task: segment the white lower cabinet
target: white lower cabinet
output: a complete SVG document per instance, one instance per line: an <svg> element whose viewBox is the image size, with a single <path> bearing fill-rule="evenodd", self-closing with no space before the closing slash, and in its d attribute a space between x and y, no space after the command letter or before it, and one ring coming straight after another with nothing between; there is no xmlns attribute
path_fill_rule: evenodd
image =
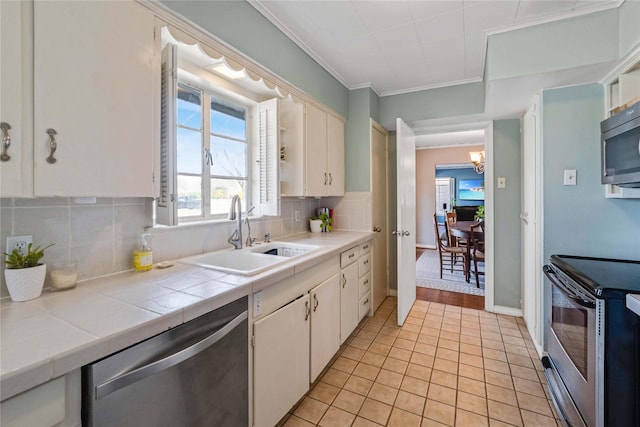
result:
<svg viewBox="0 0 640 427"><path fill-rule="evenodd" d="M358 264L355 262L343 268L341 272L341 279L340 316L341 320L340 331L340 342L343 344L359 323L358 309L359 293Z"/></svg>
<svg viewBox="0 0 640 427"><path fill-rule="evenodd" d="M332 277L320 285L311 290L310 294L312 307L311 320L311 345L310 378L313 383L339 349L340 345L340 287L338 275L333 275Z"/></svg>
<svg viewBox="0 0 640 427"><path fill-rule="evenodd" d="M309 389L310 331L310 298L307 294L254 323L254 427L273 427Z"/></svg>

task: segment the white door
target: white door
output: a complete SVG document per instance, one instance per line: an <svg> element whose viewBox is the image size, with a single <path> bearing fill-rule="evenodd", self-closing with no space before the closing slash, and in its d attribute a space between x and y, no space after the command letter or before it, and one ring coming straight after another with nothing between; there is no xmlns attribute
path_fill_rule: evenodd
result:
<svg viewBox="0 0 640 427"><path fill-rule="evenodd" d="M389 235L387 206L388 208L387 185L387 157L388 135L387 131L372 120L371 135L371 161L372 181L371 185L372 193L372 226L375 233L372 254L372 294L373 298L372 305L373 313L380 305L388 294L388 241Z"/></svg>
<svg viewBox="0 0 640 427"><path fill-rule="evenodd" d="M340 345L340 284L339 275L336 274L310 291L311 300L310 303L312 308L311 319L311 347L310 370L310 382L314 382L319 375L339 349Z"/></svg>
<svg viewBox="0 0 640 427"><path fill-rule="evenodd" d="M254 426L259 427L273 427L309 389L309 367L310 309L309 296L306 295L254 323Z"/></svg>
<svg viewBox="0 0 640 427"><path fill-rule="evenodd" d="M397 157L397 219L396 236L398 240L397 259L398 273L397 282L398 326L403 324L416 299L416 265L415 261L416 241L416 190L415 135L408 125L398 118L397 123L397 145L396 149Z"/></svg>
<svg viewBox="0 0 640 427"><path fill-rule="evenodd" d="M542 341L542 295L540 282L541 278L539 270L540 266L539 244L536 238L540 220L537 216L537 181L538 159L537 155L540 139L538 123L539 117L538 105L536 97L525 114L523 122L523 210L521 215L522 223L522 260L523 306L524 320L536 344L540 345Z"/></svg>

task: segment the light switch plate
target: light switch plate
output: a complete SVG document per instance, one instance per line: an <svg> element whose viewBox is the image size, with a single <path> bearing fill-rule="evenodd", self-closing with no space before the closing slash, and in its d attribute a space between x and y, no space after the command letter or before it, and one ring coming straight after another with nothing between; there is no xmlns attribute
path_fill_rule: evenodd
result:
<svg viewBox="0 0 640 427"><path fill-rule="evenodd" d="M262 313L263 297L264 299L263 291L259 291L253 294L253 317L257 317L261 315Z"/></svg>
<svg viewBox="0 0 640 427"><path fill-rule="evenodd" d="M567 186L573 186L577 185L577 171L575 170L564 170L564 185Z"/></svg>
<svg viewBox="0 0 640 427"><path fill-rule="evenodd" d="M506 177L498 177L497 182L497 188L502 189L506 188Z"/></svg>

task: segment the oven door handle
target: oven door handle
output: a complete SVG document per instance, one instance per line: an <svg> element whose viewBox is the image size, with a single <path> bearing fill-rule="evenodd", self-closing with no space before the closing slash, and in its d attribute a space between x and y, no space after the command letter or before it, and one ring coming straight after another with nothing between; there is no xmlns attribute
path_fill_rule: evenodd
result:
<svg viewBox="0 0 640 427"><path fill-rule="evenodd" d="M543 270L548 279L568 298L577 304L588 309L595 309L596 305L594 301L586 300L579 296L574 293L563 284L556 278L556 273L548 265L543 266Z"/></svg>
<svg viewBox="0 0 640 427"><path fill-rule="evenodd" d="M239 325L248 318L248 312L244 311L217 331L193 345L159 360L118 376L96 386L96 401L111 393L122 388L130 385L165 370L194 356L200 353L219 341L230 333Z"/></svg>

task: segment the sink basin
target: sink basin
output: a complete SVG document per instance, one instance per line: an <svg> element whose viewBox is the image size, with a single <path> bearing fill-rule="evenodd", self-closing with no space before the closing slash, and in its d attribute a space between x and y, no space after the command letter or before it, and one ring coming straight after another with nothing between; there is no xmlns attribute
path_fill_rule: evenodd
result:
<svg viewBox="0 0 640 427"><path fill-rule="evenodd" d="M250 248L250 252L278 256L286 257L290 258L308 253L318 248L318 246L310 245L297 244L285 242L275 242Z"/></svg>
<svg viewBox="0 0 640 427"><path fill-rule="evenodd" d="M186 258L179 261L182 263L237 274L249 276L257 274L277 265L285 262L294 257L308 253L319 247L317 246L294 244L277 242L267 244L243 249L244 250L227 250L207 253Z"/></svg>

